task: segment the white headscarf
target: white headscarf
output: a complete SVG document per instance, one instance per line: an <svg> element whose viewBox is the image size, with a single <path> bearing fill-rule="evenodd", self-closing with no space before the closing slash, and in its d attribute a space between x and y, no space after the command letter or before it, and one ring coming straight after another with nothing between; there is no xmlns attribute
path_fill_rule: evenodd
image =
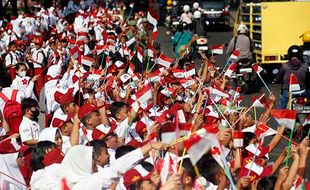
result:
<svg viewBox="0 0 310 190"><path fill-rule="evenodd" d="M44 128L40 133L39 138L39 142L42 141L49 141L55 143L55 139L56 133L57 131L61 132L60 131L58 128L52 127L47 127L49 128Z"/></svg>
<svg viewBox="0 0 310 190"><path fill-rule="evenodd" d="M82 145L76 145L69 149L69 150L65 156L61 164L62 169L61 173L63 177L65 177L70 187L74 187L73 186L87 177L91 176L92 172L92 160L93 148L91 147L86 146Z"/></svg>
<svg viewBox="0 0 310 190"><path fill-rule="evenodd" d="M18 166L16 160L18 156L18 153L12 153L8 154L0 154L0 189L12 189L21 190L25 190L28 188L22 184L26 184L24 179ZM11 177L6 177L9 176Z"/></svg>

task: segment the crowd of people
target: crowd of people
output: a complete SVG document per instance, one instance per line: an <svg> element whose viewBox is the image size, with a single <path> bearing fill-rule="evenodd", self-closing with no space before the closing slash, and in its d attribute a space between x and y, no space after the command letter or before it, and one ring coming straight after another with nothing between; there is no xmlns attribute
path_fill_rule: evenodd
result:
<svg viewBox="0 0 310 190"><path fill-rule="evenodd" d="M1 88L0 97L0 189L64 190L71 189L79 190L90 189L137 189L141 190L160 189L164 190L181 189L240 189L279 190L309 188L305 177L310 145L310 137L306 137L299 143L288 139L282 134L289 125L280 122L279 126L267 126L276 106L276 97L272 94L259 96L250 107L240 107L243 98L238 87L231 87L228 81L234 70L230 67L221 72L218 68L214 54L208 47L206 39L192 33L186 25L171 39L176 58L171 58L165 55L156 39L158 18L152 9L135 13L125 10L121 3L110 5L86 1L80 6L71 1L66 9L51 7L47 11L43 8L35 14L22 15L2 23L0 30L0 56L1 67L0 84ZM282 140L290 145L283 149L274 161L268 156ZM261 116L257 114L256 108L262 110ZM272 138L268 143L264 142L264 138Z"/></svg>

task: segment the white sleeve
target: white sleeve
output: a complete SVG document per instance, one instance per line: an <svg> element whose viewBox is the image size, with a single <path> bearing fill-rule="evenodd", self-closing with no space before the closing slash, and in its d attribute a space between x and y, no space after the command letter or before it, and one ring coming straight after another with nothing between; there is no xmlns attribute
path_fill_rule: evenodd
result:
<svg viewBox="0 0 310 190"><path fill-rule="evenodd" d="M36 62L39 64L43 64L43 60L44 58L43 53L45 52L41 51L37 53L36 58Z"/></svg>
<svg viewBox="0 0 310 190"><path fill-rule="evenodd" d="M10 54L8 53L5 58L5 66L7 67L11 65L12 65L12 60Z"/></svg>
<svg viewBox="0 0 310 190"><path fill-rule="evenodd" d="M111 166L112 167L110 168L115 170L121 175L123 174L134 167L136 163L140 161L140 160L144 158L144 156L142 152L141 148L139 148L135 150L129 153L128 153L121 157L116 160L115 161Z"/></svg>
<svg viewBox="0 0 310 190"><path fill-rule="evenodd" d="M20 138L21 136L21 141L24 142L30 140L34 139L33 138L31 128L31 126L27 125L26 124L22 122L19 128Z"/></svg>
<svg viewBox="0 0 310 190"><path fill-rule="evenodd" d="M29 78L29 82L26 88L25 94L26 92L26 97L28 98L32 96L34 86L34 82L30 79Z"/></svg>
<svg viewBox="0 0 310 190"><path fill-rule="evenodd" d="M95 189L107 189L114 181L119 179L121 175L122 175L126 172L134 167L136 163L143 159L144 157L140 148L139 148L117 159L113 164L108 167L106 167L99 171L93 174L91 178L92 183L87 183L91 181L86 182L90 190L92 186ZM97 187L99 186L100 188Z"/></svg>

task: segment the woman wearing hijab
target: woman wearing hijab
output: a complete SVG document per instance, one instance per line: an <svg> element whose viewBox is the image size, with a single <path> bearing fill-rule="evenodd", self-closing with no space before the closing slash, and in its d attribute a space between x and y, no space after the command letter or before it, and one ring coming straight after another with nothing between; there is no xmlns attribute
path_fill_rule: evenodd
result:
<svg viewBox="0 0 310 190"><path fill-rule="evenodd" d="M107 157L105 167L101 170L97 172L96 158L93 154L93 147L89 147L81 145L78 145L71 148L66 155L61 164L61 176L67 180L68 184L72 190L82 190L86 189L91 190L108 189L114 182L118 181L121 176L126 172L131 169L141 160L153 149L159 150L163 148L164 144L161 142L151 142L119 158L112 164L108 166L109 160L109 155L106 149L103 156Z"/></svg>
<svg viewBox="0 0 310 190"><path fill-rule="evenodd" d="M58 148L62 149L62 146L63 144L61 130L60 132L59 128L49 127L50 128L46 128L41 131L39 137L39 142L44 141L49 141L53 143L55 143Z"/></svg>
<svg viewBox="0 0 310 190"><path fill-rule="evenodd" d="M23 157L20 153L16 152L17 153L1 154L0 155L0 189L3 190L12 190L10 189L19 190L26 190L27 188L25 181L21 172L19 168L21 166L25 163L23 161Z"/></svg>

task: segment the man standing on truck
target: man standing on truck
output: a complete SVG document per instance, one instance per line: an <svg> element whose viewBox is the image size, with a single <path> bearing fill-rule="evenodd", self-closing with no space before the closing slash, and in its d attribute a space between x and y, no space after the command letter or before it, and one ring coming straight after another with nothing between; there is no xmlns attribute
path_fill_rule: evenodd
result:
<svg viewBox="0 0 310 190"><path fill-rule="evenodd" d="M252 61L252 53L254 49L254 47L252 41L248 35L248 30L246 26L242 24L240 24L237 31L238 33L238 35L231 39L231 40L227 48L226 53L230 55L236 48L240 53L238 60L245 59Z"/></svg>
<svg viewBox="0 0 310 190"><path fill-rule="evenodd" d="M300 89L298 92L294 91L293 94L303 95L301 96L309 97L310 82L309 80L310 74L308 68L306 64L302 62L303 58L302 57L302 50L299 46L295 45L292 45L288 50L288 62L284 64L283 63L276 79L278 83L279 82L282 83L280 99L279 100L279 108L282 109L286 109L289 98L289 94L290 74L293 73L297 78L298 84L299 82Z"/></svg>

